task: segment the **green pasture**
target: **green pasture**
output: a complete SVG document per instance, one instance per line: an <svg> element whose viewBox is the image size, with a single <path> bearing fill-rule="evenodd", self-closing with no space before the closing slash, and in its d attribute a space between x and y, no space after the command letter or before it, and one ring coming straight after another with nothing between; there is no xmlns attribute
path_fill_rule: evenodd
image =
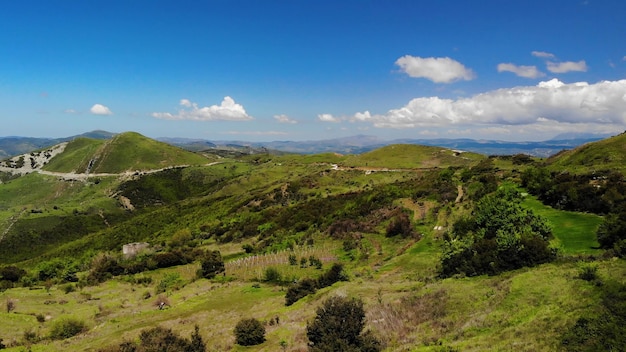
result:
<svg viewBox="0 0 626 352"><path fill-rule="evenodd" d="M533 196L527 196L523 204L528 207L538 214L547 218L550 222L555 239L555 245L559 247L565 254L598 254L601 252L595 235L597 228L602 221L602 217L593 214L574 212L558 210L543 204Z"/></svg>

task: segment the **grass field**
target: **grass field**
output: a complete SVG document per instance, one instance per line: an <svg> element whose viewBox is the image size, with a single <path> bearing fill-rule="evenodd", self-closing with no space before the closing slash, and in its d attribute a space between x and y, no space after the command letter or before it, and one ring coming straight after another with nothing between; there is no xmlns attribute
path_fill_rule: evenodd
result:
<svg viewBox="0 0 626 352"><path fill-rule="evenodd" d="M564 211L558 210L544 205L535 198L531 196L527 196L523 204L537 213L545 217L550 221L555 239L555 244L566 254L597 254L601 253L595 234L598 226L602 221L602 217L592 214Z"/></svg>

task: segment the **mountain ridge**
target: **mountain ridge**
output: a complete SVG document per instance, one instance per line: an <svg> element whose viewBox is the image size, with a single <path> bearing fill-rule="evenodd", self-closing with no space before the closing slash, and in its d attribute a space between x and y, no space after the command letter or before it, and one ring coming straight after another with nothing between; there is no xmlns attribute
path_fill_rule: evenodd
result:
<svg viewBox="0 0 626 352"><path fill-rule="evenodd" d="M552 139L544 141L524 141L518 142L462 138L454 139L445 138L433 139L416 139L408 138L385 140L369 135L359 135L322 140L254 142L238 140L210 140L198 138L170 137L159 137L153 139L196 152L210 150L227 149L231 150L239 148L245 154L264 153L270 150L281 152L304 154L315 154L327 152L346 154L358 154L391 144L416 144L457 149L487 155L503 155L526 154L538 157L548 157L564 150L569 150L586 143L599 140L610 136L610 134L591 134L580 133L576 134L561 134ZM78 135L62 138L46 138L24 137L0 137L0 159L7 158L45 148L63 142L67 142L80 137L99 139L109 139L117 134L100 130L96 130Z"/></svg>

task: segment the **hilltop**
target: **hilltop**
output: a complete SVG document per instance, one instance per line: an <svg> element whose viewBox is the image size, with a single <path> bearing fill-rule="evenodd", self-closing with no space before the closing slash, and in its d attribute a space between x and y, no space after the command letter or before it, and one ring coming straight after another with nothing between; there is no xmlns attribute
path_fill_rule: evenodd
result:
<svg viewBox="0 0 626 352"><path fill-rule="evenodd" d="M82 137L78 137L68 142L64 142L49 148L10 158L0 163L0 171L15 173L27 173L36 171L63 174L116 174L148 170L154 170L179 166L200 165L208 163L210 160L203 156L154 140L133 132L126 132L114 136L109 139L97 139Z"/></svg>
<svg viewBox="0 0 626 352"><path fill-rule="evenodd" d="M196 324L210 351L307 351L306 327L323 301L335 295L361 299L366 313L365 325L388 351L417 351L556 350L579 346L571 337L585 338L582 328L613 333L611 326L603 326L599 316L619 323L623 318L613 305L626 282L626 268L620 243L608 248L597 240L596 231L611 214L563 208L563 197L552 207L542 204L529 175L541 175L574 196L576 186L550 174L555 161L521 155L488 156L450 148L405 144L384 146L359 154L290 154L225 152L208 148L197 154L134 133L123 133L109 139L76 138L54 150L44 148L33 155L37 172L0 174L0 300L6 304L0 312L0 339L14 351L116 350L123 343L138 344L141 332L160 325L182 336L190 336ZM602 182L585 173L579 182L585 190L572 206L610 203L610 209L621 209L626 203L617 190L626 188L624 177L613 175ZM259 318L266 330L266 341L257 346L243 347L235 344L233 328L243 318ZM622 153L621 135L581 148L585 153ZM54 331L70 318L83 325L74 337L58 337ZM218 250L224 269L212 277L204 275L207 260ZM323 284L336 263L342 266L340 281ZM304 291L304 295L287 306L287 292ZM476 226L475 217L497 230L489 232ZM129 243L140 252L133 256L121 251ZM455 261L464 264L444 273L441 267ZM497 214L510 197L519 202ZM515 260L537 262L531 266L515 267ZM314 290L305 290L300 282L315 282ZM535 228L541 228L541 238L528 236ZM529 226L515 232L516 219ZM519 248L536 249L516 258ZM68 173L84 175L80 178L59 177ZM474 236L471 241L459 236L461 232ZM499 233L497 229L506 227L512 233ZM30 164L30 154L22 159Z"/></svg>

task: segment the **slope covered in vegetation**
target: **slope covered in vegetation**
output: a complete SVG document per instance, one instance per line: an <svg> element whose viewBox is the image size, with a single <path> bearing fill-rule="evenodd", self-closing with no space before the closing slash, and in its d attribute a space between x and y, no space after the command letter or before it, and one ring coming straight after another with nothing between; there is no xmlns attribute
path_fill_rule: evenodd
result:
<svg viewBox="0 0 626 352"><path fill-rule="evenodd" d="M117 173L140 170L149 170L184 165L201 165L207 163L207 159L202 156L143 136L133 132L127 132L116 135L108 140L99 140L84 138L77 138L69 143L64 153L52 159L44 169L48 171L58 172L93 173Z"/></svg>
<svg viewBox="0 0 626 352"><path fill-rule="evenodd" d="M552 170L565 170L577 173L604 170L618 170L623 173L626 171L626 133L622 133L613 137L594 142L588 143L576 148L559 153L547 159L547 162Z"/></svg>
<svg viewBox="0 0 626 352"><path fill-rule="evenodd" d="M592 350L598 346L621 349L620 340L611 340L624 318L619 304L626 277L623 254L619 235L613 240L617 247L598 248L596 228L613 229L601 214L584 214L544 205L531 176L551 174L538 160L520 156L491 158L446 150L395 146L356 156L258 154L183 167L126 175L100 175L80 181L33 173L0 184L0 289L0 340L11 350L53 351L70 350L117 351L158 345L167 339L181 348L204 345L209 351L304 351L322 330L311 328L317 311L336 296L347 296L358 309L354 334L332 334L327 345L346 344L379 351ZM69 148L67 159L79 165L90 147L103 155L105 144L93 145L86 139ZM153 143L131 133L126 140L145 145ZM142 161L122 160L139 154L117 155L125 165L139 165ZM605 191L590 194L592 203L602 201ZM121 252L124 245L133 243L136 252ZM78 170L68 161L60 170ZM172 165L188 164L174 157ZM343 307L329 313L334 317Z"/></svg>

